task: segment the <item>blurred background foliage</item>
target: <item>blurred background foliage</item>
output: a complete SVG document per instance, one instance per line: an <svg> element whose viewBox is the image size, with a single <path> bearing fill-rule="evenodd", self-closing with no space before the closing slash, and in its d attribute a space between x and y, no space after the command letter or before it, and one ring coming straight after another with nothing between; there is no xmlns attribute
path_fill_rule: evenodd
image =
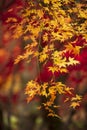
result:
<svg viewBox="0 0 87 130"><path fill-rule="evenodd" d="M67 85L69 85L75 88L77 92L83 95L84 95L83 100L80 107L76 110L74 110L67 108L67 105L62 104L63 96L58 99L61 105L63 106L61 110L58 111L62 117L62 119L59 119L55 117L47 117L47 114L45 110L38 110L37 108L40 104L40 100L39 98L35 98L33 102L27 104L26 99L26 95L24 94L25 84L26 84L28 80L33 79L37 74L37 69L36 61L33 61L30 65L26 64L26 60L16 65L14 65L14 60L17 56L23 52L24 45L24 41L20 40L22 39L17 40L13 40L11 37L11 33L10 32L7 28L5 23L4 22L8 16L7 10L11 7L15 8L18 5L23 5L25 1L21 2L21 0L0 0L0 130L56 130L60 129L61 130L86 130L87 128L87 48L85 48L80 58L81 62L81 65L77 68L70 68L72 72L68 74L64 79L61 77ZM77 42L80 43L84 42L84 41L80 35ZM45 78L45 76L47 72L44 72L43 78ZM16 10L14 10L14 14L16 17Z"/></svg>

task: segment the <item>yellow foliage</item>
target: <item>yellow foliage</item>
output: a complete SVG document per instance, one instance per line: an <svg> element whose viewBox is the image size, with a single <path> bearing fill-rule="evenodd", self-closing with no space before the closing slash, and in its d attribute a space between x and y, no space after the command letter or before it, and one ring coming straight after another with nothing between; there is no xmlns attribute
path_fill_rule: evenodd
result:
<svg viewBox="0 0 87 130"><path fill-rule="evenodd" d="M57 72L63 73L68 73L68 71L67 67L79 64L79 61L76 60L74 56L79 55L80 53L81 46L77 46L74 44L75 40L73 38L80 35L84 37L86 41L87 39L87 10L81 7L85 7L84 2L82 3L77 2L74 0L39 0L35 1L29 0L27 4L28 4L25 8L21 10L20 15L22 19L18 24L17 19L13 18L8 18L7 23L13 22L15 24L11 25L10 29L13 29L13 35L12 37L16 39L16 38L23 37L23 38L26 43L29 39L31 42L25 48L25 52L21 55L19 55L15 61L15 64L22 60L27 60L25 61L31 62L33 58L37 58L38 59L38 63L41 67L50 60L52 62L52 66L49 66L47 69L53 73L51 80L45 83L41 82L43 81L38 82L34 80L29 81L26 87L25 92L28 96L28 98L27 99L29 103L35 96L40 95L38 96L43 96L46 98L46 102L42 104L49 112L49 116L56 116L56 114L50 108L51 106L54 107L54 103L57 97L57 95L64 95L68 92L71 96L72 95L72 91L73 89L67 86L61 82L58 82L58 77L56 78L54 73ZM78 106L81 99L82 98L78 95L77 95L71 99L71 104L70 106L74 108ZM64 54L67 52L73 52L71 53L75 55L72 57L69 56L67 59ZM43 42L47 43L48 44L43 47ZM65 101L65 102L69 100L70 100L69 96ZM56 47L57 43L60 48ZM64 44L66 41L66 45ZM39 72L40 74L40 69Z"/></svg>
<svg viewBox="0 0 87 130"><path fill-rule="evenodd" d="M74 109L79 106L80 106L80 103L78 102L72 102L70 106L71 107L75 108Z"/></svg>
<svg viewBox="0 0 87 130"><path fill-rule="evenodd" d="M82 99L82 96L81 96L77 94L75 95L77 96L73 97L72 96L71 103L70 107L76 108L76 107L80 106L80 103Z"/></svg>
<svg viewBox="0 0 87 130"><path fill-rule="evenodd" d="M58 72L58 67L57 66L53 66L53 68L51 65L49 68L48 66L49 71L51 71L54 75L54 72Z"/></svg>
<svg viewBox="0 0 87 130"><path fill-rule="evenodd" d="M25 94L29 95L28 96L27 101L30 102L34 97L34 96L39 94L40 92L40 85L36 82L32 80L28 82L27 85L26 89L25 90Z"/></svg>
<svg viewBox="0 0 87 130"><path fill-rule="evenodd" d="M71 101L80 101L82 98L82 96L81 96L77 94L76 93L76 97L72 97Z"/></svg>
<svg viewBox="0 0 87 130"><path fill-rule="evenodd" d="M67 44L66 46L65 44L66 51L72 52L73 54L78 55L79 55L80 51L80 49L83 47L79 46L75 46L75 47L71 44Z"/></svg>

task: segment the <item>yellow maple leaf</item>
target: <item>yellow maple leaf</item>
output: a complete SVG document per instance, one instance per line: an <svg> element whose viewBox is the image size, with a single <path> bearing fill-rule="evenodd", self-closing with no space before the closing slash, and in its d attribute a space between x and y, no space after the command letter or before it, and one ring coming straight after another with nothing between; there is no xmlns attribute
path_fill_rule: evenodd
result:
<svg viewBox="0 0 87 130"><path fill-rule="evenodd" d="M80 106L80 103L78 102L72 102L70 106L71 107L75 108L74 109L79 106Z"/></svg>
<svg viewBox="0 0 87 130"><path fill-rule="evenodd" d="M43 41L45 41L43 42L48 41L48 34L46 32L43 36Z"/></svg>
<svg viewBox="0 0 87 130"><path fill-rule="evenodd" d="M59 69L57 68L59 67L53 66L54 67L51 66L47 68L49 69L48 70L52 72L54 74L56 71L57 73Z"/></svg>
<svg viewBox="0 0 87 130"><path fill-rule="evenodd" d="M41 86L40 96L41 95L47 97L48 95L47 90L46 90L48 86L48 83L43 83Z"/></svg>
<svg viewBox="0 0 87 130"><path fill-rule="evenodd" d="M69 57L69 61L67 63L68 67L70 65L74 65L79 64L79 61L78 61L73 58Z"/></svg>
<svg viewBox="0 0 87 130"><path fill-rule="evenodd" d="M66 51L72 52L73 54L78 55L80 52L81 46L75 46L75 47L71 44L67 44L66 46L65 44Z"/></svg>
<svg viewBox="0 0 87 130"><path fill-rule="evenodd" d="M39 57L39 61L42 63L43 62L48 58L48 54L46 53L40 53Z"/></svg>
<svg viewBox="0 0 87 130"><path fill-rule="evenodd" d="M76 95L75 97L72 97L71 101L80 101L82 98L82 96L77 94Z"/></svg>
<svg viewBox="0 0 87 130"><path fill-rule="evenodd" d="M55 85L56 89L59 94L64 94L65 93L64 88L66 85L61 83L62 82L57 82Z"/></svg>
<svg viewBox="0 0 87 130"><path fill-rule="evenodd" d="M28 95L27 100L29 102L37 95L41 94L40 93L41 86L38 84L38 82L32 80L28 82L26 87L25 90L25 94L27 94Z"/></svg>
<svg viewBox="0 0 87 130"><path fill-rule="evenodd" d="M72 94L72 92L70 91L74 90L74 88L66 87L64 88L66 93Z"/></svg>

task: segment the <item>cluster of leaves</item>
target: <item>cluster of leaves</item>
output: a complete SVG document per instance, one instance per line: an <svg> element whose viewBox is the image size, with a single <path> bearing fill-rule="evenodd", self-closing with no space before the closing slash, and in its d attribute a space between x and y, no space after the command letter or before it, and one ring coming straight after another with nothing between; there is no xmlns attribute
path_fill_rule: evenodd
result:
<svg viewBox="0 0 87 130"><path fill-rule="evenodd" d="M27 43L27 46L25 46L25 50L24 54L18 56L14 63L16 63L20 62L22 60L26 60L26 62L30 63L33 59L37 61L38 65L38 76L33 80L29 81L26 87L25 92L28 96L27 100L30 102L33 98L37 95L45 97L46 101L41 104L49 111L49 115L56 116L52 108L56 108L61 107L58 105L57 107L54 103L57 97L57 95L66 95L68 92L70 95L70 97L67 97L64 102L70 101L70 107L71 107L75 108L81 104L79 104L81 100L81 96L77 94L75 96L73 93L73 88L71 88L67 86L63 83L57 80L60 77L56 76L56 72L57 73L61 75L64 73L68 73L69 72L68 67L70 66L74 66L81 63L77 60L79 58L77 58L80 54L81 50L85 47L85 45L81 46L75 44L78 36L82 35L81 36L86 40L87 36L87 27L86 29L87 21L87 11L85 7L85 0L84 2L80 0L44 0L27 0L25 3L24 9L23 7L19 13L18 11L18 17L20 17L20 23L17 18L9 17L6 22L10 24L10 28L12 31L12 37L16 39L20 37ZM51 73L51 77L50 82L48 79L48 82L43 82L40 78L40 73L43 68L48 62L49 60L52 64L47 68ZM13 10L11 9L8 11L10 12ZM13 23L11 26L11 22Z"/></svg>

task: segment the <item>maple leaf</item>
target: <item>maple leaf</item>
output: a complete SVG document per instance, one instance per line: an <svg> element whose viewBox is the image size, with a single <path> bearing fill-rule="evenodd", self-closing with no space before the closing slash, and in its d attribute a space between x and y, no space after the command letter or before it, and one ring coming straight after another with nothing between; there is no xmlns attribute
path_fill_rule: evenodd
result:
<svg viewBox="0 0 87 130"><path fill-rule="evenodd" d="M49 91L49 95L54 95L56 93L56 89L55 86L51 86L53 87L50 87L48 91Z"/></svg>
<svg viewBox="0 0 87 130"><path fill-rule="evenodd" d="M66 51L72 52L73 54L78 55L79 55L80 51L80 49L83 47L79 46L75 46L75 47L71 44L67 44L66 46L65 44Z"/></svg>
<svg viewBox="0 0 87 130"><path fill-rule="evenodd" d="M82 96L81 96L77 94L76 95L76 96L71 98L71 103L70 107L77 108L75 107L80 106L80 101L81 103Z"/></svg>
<svg viewBox="0 0 87 130"><path fill-rule="evenodd" d="M72 102L70 106L71 107L75 108L74 109L79 106L80 106L80 103L78 102Z"/></svg>
<svg viewBox="0 0 87 130"><path fill-rule="evenodd" d="M72 94L72 92L70 91L74 90L74 88L66 87L64 88L66 93Z"/></svg>
<svg viewBox="0 0 87 130"><path fill-rule="evenodd" d="M27 101L30 102L36 95L40 94L40 89L41 87L38 83L38 82L32 80L28 82L26 87L25 90L25 94L29 95L28 96Z"/></svg>
<svg viewBox="0 0 87 130"><path fill-rule="evenodd" d="M80 101L82 98L82 96L77 94L76 95L75 97L72 97L71 101Z"/></svg>
<svg viewBox="0 0 87 130"><path fill-rule="evenodd" d="M62 82L58 82L55 84L56 90L57 90L59 94L64 94L65 93L64 88L66 85L61 83Z"/></svg>
<svg viewBox="0 0 87 130"><path fill-rule="evenodd" d="M46 53L40 53L39 57L39 61L42 63L43 62L48 58L48 54Z"/></svg>
<svg viewBox="0 0 87 130"><path fill-rule="evenodd" d="M62 68L66 67L67 63L66 61L66 57L63 58L62 53L64 52L60 51L56 51L58 50L54 51L53 55L52 53L52 58L54 65L59 66L57 67L61 68L64 67Z"/></svg>
<svg viewBox="0 0 87 130"><path fill-rule="evenodd" d="M48 41L48 34L46 32L43 36L43 40L44 42Z"/></svg>
<svg viewBox="0 0 87 130"><path fill-rule="evenodd" d="M48 55L49 50L48 45L44 47L42 51L42 52L39 53L39 61L42 63L43 62L48 58L49 54Z"/></svg>
<svg viewBox="0 0 87 130"><path fill-rule="evenodd" d="M70 65L75 65L81 63L73 58L69 57L69 62L67 62L68 67Z"/></svg>
<svg viewBox="0 0 87 130"><path fill-rule="evenodd" d="M59 68L58 70L58 67L54 66L52 67L51 65L49 68L48 66L48 70L52 72L54 75L54 72L58 72Z"/></svg>
<svg viewBox="0 0 87 130"><path fill-rule="evenodd" d="M48 83L43 83L41 86L40 96L41 95L47 97L48 95L47 91L48 85Z"/></svg>

